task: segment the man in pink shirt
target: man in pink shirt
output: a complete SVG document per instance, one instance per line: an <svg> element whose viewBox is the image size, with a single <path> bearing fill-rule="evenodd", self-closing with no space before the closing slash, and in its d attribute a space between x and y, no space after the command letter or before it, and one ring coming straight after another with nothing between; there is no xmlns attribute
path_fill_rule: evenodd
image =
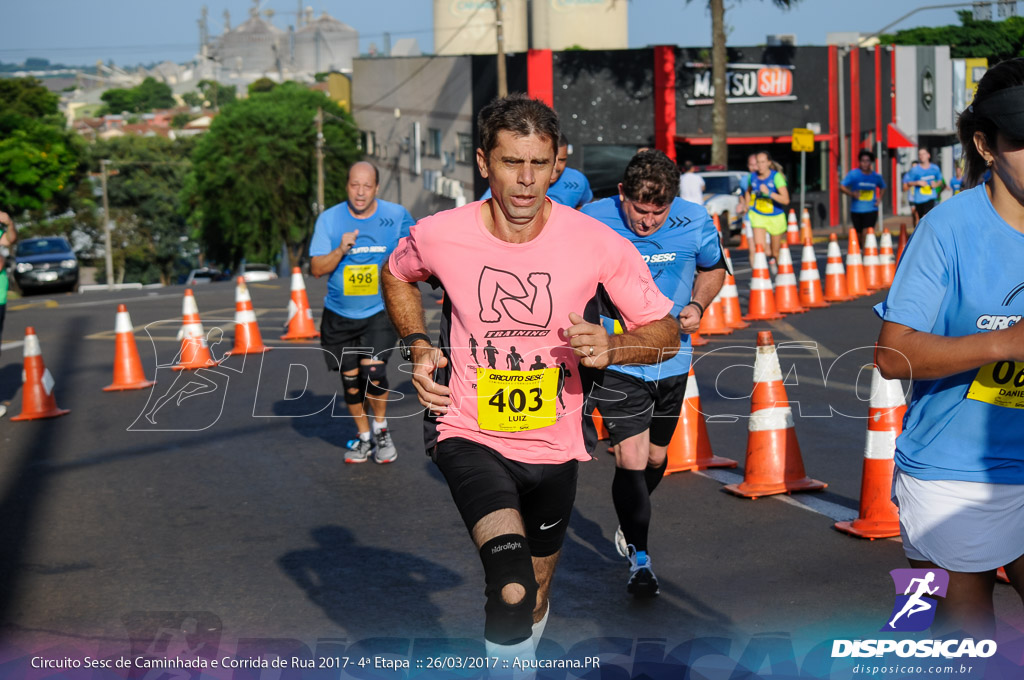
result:
<svg viewBox="0 0 1024 680"><path fill-rule="evenodd" d="M549 590L575 496L578 461L589 459L582 428L584 392L579 366L600 369L612 363L658 363L678 350L678 322L669 314L673 303L660 293L639 253L624 239L592 219L546 198L559 138L558 115L543 103L518 94L494 100L478 114L481 144L476 153L479 171L488 179L493 198L434 215L419 222L393 252L382 278L386 305L400 337L404 356L413 363L412 381L428 414L427 449L449 484L454 499L480 555L486 576L485 639L489 656L532 657L547 618ZM448 296L438 345L426 335L420 294L415 282L438 279ZM583 321L582 312L601 284L623 315L627 332L610 337L601 326ZM471 349L471 337L498 352L497 368L481 366Z"/></svg>

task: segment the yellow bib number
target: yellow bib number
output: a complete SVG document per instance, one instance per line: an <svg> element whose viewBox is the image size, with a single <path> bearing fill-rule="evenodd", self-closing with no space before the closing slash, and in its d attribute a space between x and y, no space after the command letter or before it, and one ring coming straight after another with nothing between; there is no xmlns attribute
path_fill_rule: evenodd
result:
<svg viewBox="0 0 1024 680"><path fill-rule="evenodd" d="M921 187L920 186L920 191L921 195L925 196L929 196L933 195L933 187L930 185L926 185Z"/></svg>
<svg viewBox="0 0 1024 680"><path fill-rule="evenodd" d="M978 371L967 393L967 398L1007 408L1024 409L1024 363L1019 363L1012 361L1001 361L983 366Z"/></svg>
<svg viewBox="0 0 1024 680"><path fill-rule="evenodd" d="M532 371L507 371L483 368L477 368L478 422L480 429L501 432L519 432L538 429L552 425L556 422L556 407L558 369L553 367Z"/></svg>
<svg viewBox="0 0 1024 680"><path fill-rule="evenodd" d="M755 209L762 214L771 214L774 210L774 204L771 199L758 197L755 201Z"/></svg>
<svg viewBox="0 0 1024 680"><path fill-rule="evenodd" d="M859 199L857 200L864 201L874 201L874 190L859 190Z"/></svg>
<svg viewBox="0 0 1024 680"><path fill-rule="evenodd" d="M343 271L344 281L344 296L378 295L379 290L378 269L377 265L369 264L365 265L346 265Z"/></svg>

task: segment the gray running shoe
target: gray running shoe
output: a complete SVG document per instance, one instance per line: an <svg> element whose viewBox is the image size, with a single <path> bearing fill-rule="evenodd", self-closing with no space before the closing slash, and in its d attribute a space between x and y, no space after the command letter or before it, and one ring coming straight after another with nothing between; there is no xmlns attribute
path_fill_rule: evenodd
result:
<svg viewBox="0 0 1024 680"><path fill-rule="evenodd" d="M370 441L357 438L349 441L347 450L345 454L345 463L361 463L366 462L370 455L372 450L372 445Z"/></svg>
<svg viewBox="0 0 1024 680"><path fill-rule="evenodd" d="M628 546L621 528L621 526L618 526L614 536L614 541L616 549L619 555L623 557L628 557L629 553Z"/></svg>
<svg viewBox="0 0 1024 680"><path fill-rule="evenodd" d="M626 590L637 598L647 598L659 595L660 591L658 581L652 570L650 557L643 551L637 552L633 546L629 544L630 576Z"/></svg>
<svg viewBox="0 0 1024 680"><path fill-rule="evenodd" d="M379 464L384 464L394 462L397 457L397 450L394 445L388 429L384 428L374 434L376 449L374 456L375 462Z"/></svg>
<svg viewBox="0 0 1024 680"><path fill-rule="evenodd" d="M7 412L7 406L3 404L0 404L0 417L3 417Z"/></svg>

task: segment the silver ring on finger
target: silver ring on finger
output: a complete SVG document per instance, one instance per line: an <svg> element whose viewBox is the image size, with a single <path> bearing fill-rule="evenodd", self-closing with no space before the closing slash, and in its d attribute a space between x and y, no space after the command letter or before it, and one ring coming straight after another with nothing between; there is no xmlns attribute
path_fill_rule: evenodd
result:
<svg viewBox="0 0 1024 680"><path fill-rule="evenodd" d="M590 347L589 355L592 356L594 355L594 347L592 344Z"/></svg>

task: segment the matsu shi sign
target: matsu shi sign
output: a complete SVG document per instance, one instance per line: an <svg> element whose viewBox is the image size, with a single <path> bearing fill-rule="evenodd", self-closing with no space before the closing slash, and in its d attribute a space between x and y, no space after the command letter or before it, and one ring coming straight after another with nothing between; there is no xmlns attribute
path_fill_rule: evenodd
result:
<svg viewBox="0 0 1024 680"><path fill-rule="evenodd" d="M793 92L793 79L794 65L779 65L738 63L727 64L726 83L728 103L750 103L780 101L793 101L797 99ZM714 89L712 81L711 65L704 63L685 63L686 68L695 69L691 97L686 100L688 106L709 105L713 103Z"/></svg>

